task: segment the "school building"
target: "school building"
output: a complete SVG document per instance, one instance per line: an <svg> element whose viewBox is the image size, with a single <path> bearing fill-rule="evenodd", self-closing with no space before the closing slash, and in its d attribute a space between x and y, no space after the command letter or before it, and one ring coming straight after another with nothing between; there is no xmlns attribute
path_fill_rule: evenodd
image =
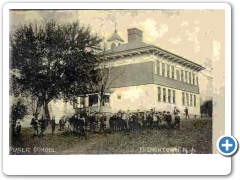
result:
<svg viewBox="0 0 240 180"><path fill-rule="evenodd" d="M104 53L103 57L110 72L109 77L109 87L106 91L104 104L101 108L102 112L111 112L126 111L135 112L150 111L151 109L157 111L173 111L174 107L177 107L183 114L185 107L188 107L190 116L200 115L200 97L198 73L205 68L200 65L173 53L167 51L159 47L143 42L143 31L137 28L132 28L127 30L128 34L128 42L125 44L116 29L108 40L107 49ZM79 96L77 99L77 103L73 106L77 110L86 108L89 111L99 111L100 105L99 96L95 93Z"/></svg>

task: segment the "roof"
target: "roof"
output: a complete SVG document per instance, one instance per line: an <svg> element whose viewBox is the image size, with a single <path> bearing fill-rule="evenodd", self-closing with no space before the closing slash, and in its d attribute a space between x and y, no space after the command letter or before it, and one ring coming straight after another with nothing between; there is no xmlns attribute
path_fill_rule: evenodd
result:
<svg viewBox="0 0 240 180"><path fill-rule="evenodd" d="M142 48L150 46L152 46L148 44L143 42L132 42L130 43L126 43L119 46L117 46L112 49L106 50L105 53L106 54L116 53L125 51L132 50L140 48Z"/></svg>
<svg viewBox="0 0 240 180"><path fill-rule="evenodd" d="M107 40L109 42L117 40L123 42L125 41L118 35L117 30L115 30L111 37Z"/></svg>
<svg viewBox="0 0 240 180"><path fill-rule="evenodd" d="M167 55L178 59L179 60L183 61L186 63L191 64L199 68L199 70L205 69L205 68L198 64L185 58L170 52L159 47L145 43L141 41L137 41L139 42L130 42L123 44L119 46L117 46L111 49L109 49L104 52L108 57L113 56L115 56L120 53L122 55L131 54L132 52L143 51L150 51L159 52ZM103 54L103 51L102 53L99 54Z"/></svg>

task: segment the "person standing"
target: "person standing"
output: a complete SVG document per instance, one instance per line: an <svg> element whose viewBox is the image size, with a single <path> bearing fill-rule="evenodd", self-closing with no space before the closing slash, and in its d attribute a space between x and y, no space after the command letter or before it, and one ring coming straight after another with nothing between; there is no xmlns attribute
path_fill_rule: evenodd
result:
<svg viewBox="0 0 240 180"><path fill-rule="evenodd" d="M142 117L142 121L143 127L146 127L147 125L147 116L145 111Z"/></svg>
<svg viewBox="0 0 240 180"><path fill-rule="evenodd" d="M54 115L52 119L50 122L52 130L52 135L54 133L56 125L55 119Z"/></svg>
<svg viewBox="0 0 240 180"><path fill-rule="evenodd" d="M38 136L39 131L38 130L38 124L39 124L37 119L33 118L32 117L31 124L33 126L34 132L33 137L36 136Z"/></svg>
<svg viewBox="0 0 240 180"><path fill-rule="evenodd" d="M175 116L179 115L177 114L181 112L175 107L174 106L174 111L173 112L174 116Z"/></svg>
<svg viewBox="0 0 240 180"><path fill-rule="evenodd" d="M93 125L93 129L95 133L96 131L97 125L98 121L97 123L97 117L95 112L92 117Z"/></svg>
<svg viewBox="0 0 240 180"><path fill-rule="evenodd" d="M63 119L60 119L59 121L60 131L62 131L63 127Z"/></svg>
<svg viewBox="0 0 240 180"><path fill-rule="evenodd" d="M90 132L92 132L94 130L95 133L95 122L94 117L92 113L90 113L89 118L90 128Z"/></svg>
<svg viewBox="0 0 240 180"><path fill-rule="evenodd" d="M71 130L70 125L69 118L66 118L65 128L67 132L70 132Z"/></svg>
<svg viewBox="0 0 240 180"><path fill-rule="evenodd" d="M177 115L176 114L174 121L175 119L174 125L175 129L180 129L180 117Z"/></svg>
<svg viewBox="0 0 240 180"><path fill-rule="evenodd" d="M188 112L188 108L186 106L185 111L185 115L186 115L185 119L186 121L187 117L190 119Z"/></svg>
<svg viewBox="0 0 240 180"><path fill-rule="evenodd" d="M100 119L100 133L103 132L104 132L105 124L104 120L105 122L105 118L103 114L102 115Z"/></svg>
<svg viewBox="0 0 240 180"><path fill-rule="evenodd" d="M126 114L124 111L122 114L122 119L121 117L122 121L122 125L121 129L124 130L128 129L127 128L127 124L126 126L127 122L126 118Z"/></svg>
<svg viewBox="0 0 240 180"><path fill-rule="evenodd" d="M17 137L19 137L21 133L21 125L19 121L18 122L16 126L16 133Z"/></svg>
<svg viewBox="0 0 240 180"><path fill-rule="evenodd" d="M171 128L172 117L169 111L168 111L166 116L167 124L168 128Z"/></svg>
<svg viewBox="0 0 240 180"><path fill-rule="evenodd" d="M109 119L110 131L113 132L114 131L115 121L114 123L115 119L114 121L114 115L112 115Z"/></svg>
<svg viewBox="0 0 240 180"><path fill-rule="evenodd" d="M80 134L80 136L86 136L85 125L85 117L81 117L80 120L80 128L79 126L80 130L79 128Z"/></svg>
<svg viewBox="0 0 240 180"><path fill-rule="evenodd" d="M41 131L39 135L40 137L40 135L43 136L43 134L46 128L46 121L42 116L42 118L40 121L39 119Z"/></svg>
<svg viewBox="0 0 240 180"><path fill-rule="evenodd" d="M158 122L157 116L155 113L153 116L153 127L158 127L157 120Z"/></svg>

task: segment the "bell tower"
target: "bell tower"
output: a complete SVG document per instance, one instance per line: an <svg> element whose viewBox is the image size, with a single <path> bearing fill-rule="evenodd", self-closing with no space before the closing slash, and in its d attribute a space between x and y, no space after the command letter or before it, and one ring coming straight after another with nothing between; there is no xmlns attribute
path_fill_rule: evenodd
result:
<svg viewBox="0 0 240 180"><path fill-rule="evenodd" d="M118 46L122 45L124 41L119 35L117 30L116 23L115 24L115 29L112 35L107 41L107 46L108 48L106 49L113 49Z"/></svg>

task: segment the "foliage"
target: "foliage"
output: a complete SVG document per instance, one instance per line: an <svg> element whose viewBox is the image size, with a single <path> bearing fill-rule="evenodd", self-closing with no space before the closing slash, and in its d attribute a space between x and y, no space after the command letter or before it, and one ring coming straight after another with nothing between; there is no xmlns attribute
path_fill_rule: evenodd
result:
<svg viewBox="0 0 240 180"><path fill-rule="evenodd" d="M74 96L91 90L91 86L88 85L88 79L84 70L88 70L88 76L92 79L94 83L97 83L97 75L95 69L99 64L99 60L94 53L94 48L103 40L97 35L91 35L90 28L86 28L79 25L79 22L75 22L66 24L59 24L55 21L50 21L41 26L31 24L20 26L11 37L10 51L11 63L11 69L18 69L20 76L14 76L13 80L13 88L17 88L20 92L27 92L38 99L38 103L44 106L46 117L50 118L48 107L49 102L54 99L59 99L72 100Z"/></svg>
<svg viewBox="0 0 240 180"><path fill-rule="evenodd" d="M18 99L16 103L14 103L11 107L11 119L12 121L23 120L24 116L27 115L27 106L23 104L23 103L22 99Z"/></svg>
<svg viewBox="0 0 240 180"><path fill-rule="evenodd" d="M213 101L212 100L208 100L204 102L202 106L201 104L200 111L201 109L201 114L203 114L207 116L212 117L213 105Z"/></svg>

